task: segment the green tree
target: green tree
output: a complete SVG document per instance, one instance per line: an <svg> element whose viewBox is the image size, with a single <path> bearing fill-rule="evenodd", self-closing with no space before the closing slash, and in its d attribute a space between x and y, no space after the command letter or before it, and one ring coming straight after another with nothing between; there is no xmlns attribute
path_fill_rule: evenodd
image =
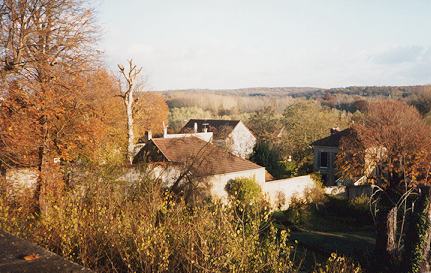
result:
<svg viewBox="0 0 431 273"><path fill-rule="evenodd" d="M171 129L175 132L179 131L187 122L189 119L194 118L202 118L200 119L212 118L214 117L212 113L195 106L191 107L172 108L170 111L169 116L169 124Z"/></svg>
<svg viewBox="0 0 431 273"><path fill-rule="evenodd" d="M249 119L247 123L248 128L250 128L259 141L270 141L274 143L279 140L280 132L282 131L283 125L281 120L281 116L276 114L274 109L271 107L266 107L259 111L254 112Z"/></svg>
<svg viewBox="0 0 431 273"><path fill-rule="evenodd" d="M254 162L259 165L264 166L269 173L276 178L281 178L286 174L286 170L282 162L281 154L279 148L275 146L271 142L265 141L259 141L254 148L253 154L250 159Z"/></svg>
<svg viewBox="0 0 431 273"><path fill-rule="evenodd" d="M285 128L281 143L281 147L284 159L288 159L290 155L297 165L300 173L306 173L312 170L313 155L311 143L330 134L330 128L336 127L343 128L349 127L351 115L345 112L334 109L330 109L322 107L319 102L313 101L300 101L287 107L284 112L283 117L283 121Z"/></svg>

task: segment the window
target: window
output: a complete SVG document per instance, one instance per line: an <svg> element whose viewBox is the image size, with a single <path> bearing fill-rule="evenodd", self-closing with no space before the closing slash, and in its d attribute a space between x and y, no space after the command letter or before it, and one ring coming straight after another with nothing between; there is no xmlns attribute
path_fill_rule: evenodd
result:
<svg viewBox="0 0 431 273"><path fill-rule="evenodd" d="M321 152L320 155L320 167L322 167L327 168L328 166L328 162L329 162L328 158L329 156L328 152Z"/></svg>

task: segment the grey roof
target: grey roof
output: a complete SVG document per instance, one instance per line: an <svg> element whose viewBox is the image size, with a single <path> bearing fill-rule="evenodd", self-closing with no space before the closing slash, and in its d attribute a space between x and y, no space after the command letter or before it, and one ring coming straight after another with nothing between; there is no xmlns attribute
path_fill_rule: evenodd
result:
<svg viewBox="0 0 431 273"><path fill-rule="evenodd" d="M339 147L340 141L343 137L351 135L351 133L354 131L350 128L343 130L332 134L324 138L317 140L311 144L313 145L311 146L316 146L335 147Z"/></svg>
<svg viewBox="0 0 431 273"><path fill-rule="evenodd" d="M198 132L202 132L205 124L207 124L208 131L213 133L214 139L224 139L230 134L240 121L241 120L230 120L210 119L190 119L186 124L181 130L181 133L189 133L193 132L194 128L194 124L197 123L198 127Z"/></svg>

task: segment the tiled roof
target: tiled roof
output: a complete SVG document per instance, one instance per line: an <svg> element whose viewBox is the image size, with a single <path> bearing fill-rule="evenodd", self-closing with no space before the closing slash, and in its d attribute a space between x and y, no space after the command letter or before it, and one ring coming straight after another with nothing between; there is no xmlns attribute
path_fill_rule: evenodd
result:
<svg viewBox="0 0 431 273"><path fill-rule="evenodd" d="M336 132L324 138L318 140L312 143L312 146L317 146L334 147L338 147L341 139L342 138L351 134L353 129L349 128L338 132Z"/></svg>
<svg viewBox="0 0 431 273"><path fill-rule="evenodd" d="M194 128L194 124L197 123L198 127L198 132L202 132L204 127L203 124L207 124L208 131L214 133L214 139L223 139L227 137L233 130L240 121L241 120L228 120L208 119L190 119L185 126L181 129L181 133L188 133L193 132Z"/></svg>
<svg viewBox="0 0 431 273"><path fill-rule="evenodd" d="M192 167L202 175L211 175L229 173L249 170L262 168L262 167L252 162L234 155L223 149L217 146L194 137L184 137L182 138L160 138L152 139L151 141L163 155L166 160L173 163L183 163L193 165Z"/></svg>

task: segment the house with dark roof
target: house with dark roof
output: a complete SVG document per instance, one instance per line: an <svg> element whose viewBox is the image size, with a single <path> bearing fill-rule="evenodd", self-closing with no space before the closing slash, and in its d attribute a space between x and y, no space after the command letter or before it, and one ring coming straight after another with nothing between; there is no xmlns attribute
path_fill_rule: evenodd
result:
<svg viewBox="0 0 431 273"><path fill-rule="evenodd" d="M256 138L250 130L239 120L229 120L207 119L190 119L182 129L180 133L187 134L193 134L204 132L212 132L212 142L220 147L227 148L232 153L243 158L249 158L253 151L253 149L256 143Z"/></svg>
<svg viewBox="0 0 431 273"><path fill-rule="evenodd" d="M337 172L335 162L336 157L341 139L346 136L350 134L351 130L350 128L343 130L338 129L340 128L330 128L330 135L324 138L320 139L316 141L311 144L313 148L314 154L314 170L322 175L322 179L324 180L325 186L332 186L336 184L337 177L336 172Z"/></svg>
<svg viewBox="0 0 431 273"><path fill-rule="evenodd" d="M229 180L241 177L245 177L254 178L262 186L265 182L265 168L245 159L233 154L218 146L194 136L185 136L187 137L163 138L152 138L146 144L137 154L134 159L134 164L145 163L152 165L153 173L156 177L160 178L167 186L171 186L179 179L185 179L189 178L205 180L210 186L212 196L225 197L227 193L225 192L224 187Z"/></svg>

